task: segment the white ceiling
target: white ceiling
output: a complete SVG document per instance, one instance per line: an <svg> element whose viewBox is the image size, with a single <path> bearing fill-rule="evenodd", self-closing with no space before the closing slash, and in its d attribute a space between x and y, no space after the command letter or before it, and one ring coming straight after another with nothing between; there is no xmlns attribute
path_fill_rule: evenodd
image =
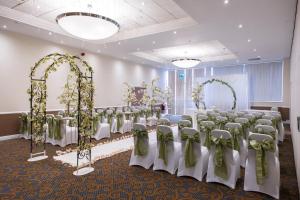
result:
<svg viewBox="0 0 300 200"><path fill-rule="evenodd" d="M87 7L86 0L0 0L0 27L3 31L3 25L7 26L6 30L18 32L40 38L94 52L130 60L134 62L160 67L171 67L169 61L174 57L186 57L186 51L191 52L195 49L199 52L204 49L215 48L214 55L193 54L200 57L204 66L209 65L216 66L248 63L249 58L261 57L262 61L277 60L289 57L293 34L296 0L229 0L229 4L224 4L224 0L100 0L90 0L94 12L113 18L121 25L120 32L111 38L99 41L81 41L66 33L55 23L55 19L58 14L68 11L86 11ZM238 28L239 24L243 24L243 28ZM49 31L54 33L49 36ZM216 59L208 59L212 56Z"/></svg>

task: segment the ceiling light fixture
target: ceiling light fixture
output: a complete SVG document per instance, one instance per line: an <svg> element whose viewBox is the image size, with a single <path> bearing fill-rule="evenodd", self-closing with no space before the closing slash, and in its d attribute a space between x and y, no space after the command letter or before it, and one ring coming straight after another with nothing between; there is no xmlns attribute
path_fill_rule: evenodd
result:
<svg viewBox="0 0 300 200"><path fill-rule="evenodd" d="M7 25L3 25L3 27L2 25L3 29L7 29Z"/></svg>
<svg viewBox="0 0 300 200"><path fill-rule="evenodd" d="M48 32L48 36L49 34L51 37L52 33L53 32Z"/></svg>
<svg viewBox="0 0 300 200"><path fill-rule="evenodd" d="M251 41L251 39L246 40L248 41L249 44Z"/></svg>
<svg viewBox="0 0 300 200"><path fill-rule="evenodd" d="M243 26L244 25L240 24L238 26L239 29L243 28Z"/></svg>
<svg viewBox="0 0 300 200"><path fill-rule="evenodd" d="M200 63L202 61L199 59L187 58L183 58L181 59L176 59L172 60L172 64L180 68L189 68L194 67Z"/></svg>
<svg viewBox="0 0 300 200"><path fill-rule="evenodd" d="M224 4L228 4L229 2L229 0L224 0Z"/></svg>
<svg viewBox="0 0 300 200"><path fill-rule="evenodd" d="M255 52L258 50L254 49L252 50Z"/></svg>
<svg viewBox="0 0 300 200"><path fill-rule="evenodd" d="M69 12L60 14L56 17L56 21L59 26L67 32L79 38L87 40L98 40L107 38L117 33L120 29L120 25L114 20L110 18L96 14L83 12Z"/></svg>
<svg viewBox="0 0 300 200"><path fill-rule="evenodd" d="M173 31L173 34L177 34L177 32L175 31Z"/></svg>

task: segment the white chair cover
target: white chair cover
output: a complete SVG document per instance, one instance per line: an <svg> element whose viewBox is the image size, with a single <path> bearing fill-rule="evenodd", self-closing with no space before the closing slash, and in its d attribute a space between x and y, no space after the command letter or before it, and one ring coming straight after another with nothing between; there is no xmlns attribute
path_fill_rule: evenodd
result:
<svg viewBox="0 0 300 200"><path fill-rule="evenodd" d="M200 123L204 125L202 126L211 127L215 127L215 123L212 121L203 121ZM200 131L200 135L201 145L204 145L207 134L204 132Z"/></svg>
<svg viewBox="0 0 300 200"><path fill-rule="evenodd" d="M134 150L133 148L129 164L130 166L137 165L141 166L147 169L148 169L153 165L154 161L155 154L156 150L156 143L155 141L149 142L149 141L148 137L147 140L145 137L144 141L145 143L148 147L148 151L147 155L143 156L136 155L134 154ZM145 125L136 123L136 124L133 125L133 129L136 130L147 130ZM136 138L134 138L134 142L136 142Z"/></svg>
<svg viewBox="0 0 300 200"><path fill-rule="evenodd" d="M102 123L99 121L96 133L91 137L97 140L99 140L105 138L110 138L110 125L107 123Z"/></svg>
<svg viewBox="0 0 300 200"><path fill-rule="evenodd" d="M265 160L266 158L268 169L267 167L268 176L264 178L264 182L262 185L258 185L256 179L256 154L255 150L251 149L249 149L248 153L248 157L246 163L245 173L244 186L244 190L247 191L254 191L264 193L269 195L277 199L279 199L280 177L280 165L279 160L277 156L275 156L275 153L268 151L265 155ZM253 139L254 140L260 141L267 140L273 140L272 136L261 134L255 133L251 133L249 136L249 140Z"/></svg>
<svg viewBox="0 0 300 200"><path fill-rule="evenodd" d="M264 132L275 132L275 138L274 142L275 148L275 154L278 158L279 154L279 149L277 143L278 134L277 130L275 130L273 126L267 125L259 125L261 124L255 126L256 131L257 130L260 129Z"/></svg>
<svg viewBox="0 0 300 200"><path fill-rule="evenodd" d="M114 133L123 133L121 134L128 132L130 132L132 128L132 122L130 120L126 120L124 114L120 111L115 112L123 115L123 123L120 127L118 131L117 126L117 117L114 118L111 126L111 132Z"/></svg>
<svg viewBox="0 0 300 200"><path fill-rule="evenodd" d="M240 165L243 167L245 167L247 155L248 153L247 149L248 149L247 145L247 141L243 138L243 133L241 133L240 139L239 141L240 149L239 153L240 157L240 162L241 160ZM233 129L238 128L236 129L241 129L241 124L239 123L228 123L224 126L227 128Z"/></svg>
<svg viewBox="0 0 300 200"><path fill-rule="evenodd" d="M226 148L225 153L225 160L227 167L228 176L228 180L225 180L215 175L214 170L214 160L215 148L213 144L209 158L208 168L207 175L207 182L216 182L221 183L230 187L234 190L236 183L237 179L240 177L240 159L238 151L236 151L232 149ZM219 138L221 137L225 139L228 139L232 137L230 133L228 131L222 130L213 130L212 132L212 136Z"/></svg>
<svg viewBox="0 0 300 200"><path fill-rule="evenodd" d="M201 182L203 177L207 172L209 154L208 149L200 144L201 143L193 143L193 146L194 154L197 159L196 165L193 167L187 168L185 164L185 157L184 157L186 141L181 141L181 153L177 175L178 176L188 176L193 177ZM183 128L181 131L190 136L192 136L195 134L199 133L198 131L192 128Z"/></svg>
<svg viewBox="0 0 300 200"><path fill-rule="evenodd" d="M240 118L236 118L235 121L236 123L240 123L242 125L249 123L249 120L246 118L238 117ZM249 128L251 127L248 127L243 130L245 131L244 134L246 138L244 139L247 139L249 135L249 130L250 132Z"/></svg>
<svg viewBox="0 0 300 200"><path fill-rule="evenodd" d="M157 141L157 145L156 150L154 163L153 170L163 170L168 172L171 174L175 174L176 171L178 167L178 164L180 156L181 144L177 142L172 141L167 143L166 147L167 151L168 163L169 164L165 165L163 160L159 158L159 147L160 143L161 142ZM172 132L172 129L168 126L160 125L156 127L163 135L167 134L170 132Z"/></svg>

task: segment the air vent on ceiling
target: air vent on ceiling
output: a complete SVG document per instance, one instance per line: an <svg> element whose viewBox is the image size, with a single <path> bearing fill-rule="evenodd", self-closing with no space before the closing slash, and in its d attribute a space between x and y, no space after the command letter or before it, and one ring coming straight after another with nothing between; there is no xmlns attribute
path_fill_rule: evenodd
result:
<svg viewBox="0 0 300 200"><path fill-rule="evenodd" d="M256 57L254 58L249 58L248 61L258 61L262 59L260 57Z"/></svg>

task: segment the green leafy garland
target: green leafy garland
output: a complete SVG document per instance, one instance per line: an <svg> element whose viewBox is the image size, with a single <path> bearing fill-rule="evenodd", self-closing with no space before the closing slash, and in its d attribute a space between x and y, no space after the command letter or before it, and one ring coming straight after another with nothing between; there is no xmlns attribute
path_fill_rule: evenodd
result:
<svg viewBox="0 0 300 200"><path fill-rule="evenodd" d="M53 53L46 56L41 59L31 68L31 72L30 76L31 80L31 88L27 91L30 96L30 99L32 103L32 115L30 120L32 121L32 133L33 139L37 145L43 142L44 126L46 119L46 108L47 90L46 81L48 77L51 72L55 72L59 66L65 63L69 64L70 68L70 73L75 75L77 77L76 82L78 91L80 91L80 106L78 112L80 119L79 130L80 140L78 146L80 152L87 150L91 148L89 141L90 136L93 134L92 123L93 125L93 120L92 115L94 106L93 97L94 92L94 88L91 77L92 77L93 71L92 67L88 65L86 61L81 60L79 57L66 54ZM50 62L50 65L46 69L44 75L39 79L35 79L35 74L39 66L47 63ZM79 65L82 66L83 70L79 70Z"/></svg>
<svg viewBox="0 0 300 200"><path fill-rule="evenodd" d="M208 80L204 82L199 86L203 88L204 88L205 85L209 83L210 84L216 82L221 83L221 84L226 86L229 87L229 88L231 91L233 95L234 101L233 100L233 105L231 109L234 110L236 107L236 100L237 100L235 91L234 91L233 87L226 82L222 80L218 79L210 79L212 80ZM206 109L205 101L204 103L203 101L204 109ZM198 108L197 104L196 107Z"/></svg>

